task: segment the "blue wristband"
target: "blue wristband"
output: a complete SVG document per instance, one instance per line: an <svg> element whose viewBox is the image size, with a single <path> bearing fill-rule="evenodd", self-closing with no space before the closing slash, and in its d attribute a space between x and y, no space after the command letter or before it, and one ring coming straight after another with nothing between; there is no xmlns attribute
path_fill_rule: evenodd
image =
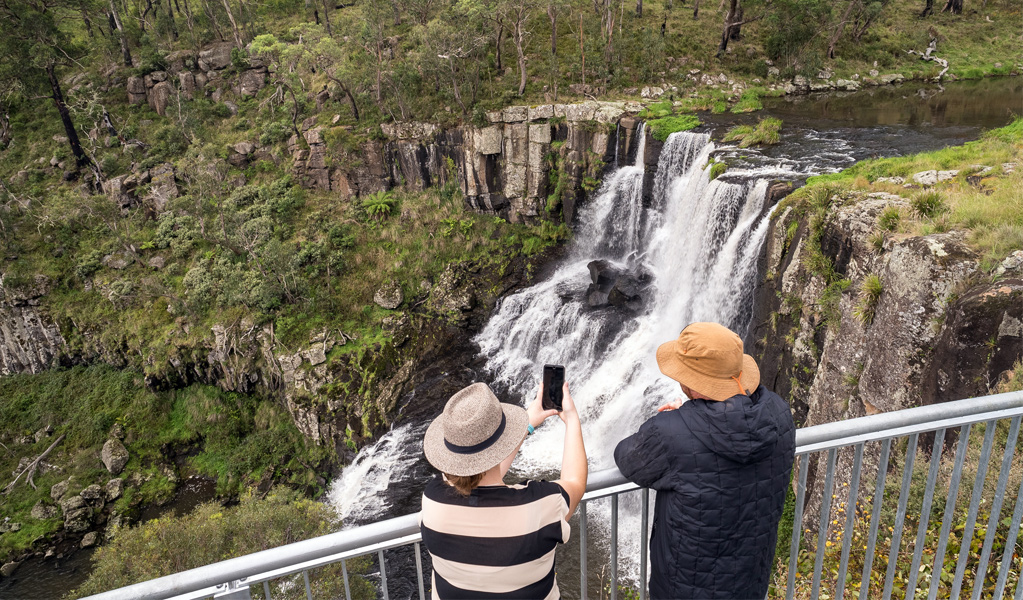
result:
<svg viewBox="0 0 1023 600"><path fill-rule="evenodd" d="M527 424L527 435L532 435L535 431L535 429L531 424Z"/></svg>

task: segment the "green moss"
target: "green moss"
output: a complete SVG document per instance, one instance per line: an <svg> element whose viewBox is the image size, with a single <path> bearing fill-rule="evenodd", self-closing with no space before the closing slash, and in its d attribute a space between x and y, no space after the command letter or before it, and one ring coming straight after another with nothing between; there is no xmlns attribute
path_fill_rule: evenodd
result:
<svg viewBox="0 0 1023 600"><path fill-rule="evenodd" d="M650 121L647 123L654 138L661 142L666 141L669 136L673 133L692 130L701 125L701 123L696 115L688 114L664 117Z"/></svg>
<svg viewBox="0 0 1023 600"><path fill-rule="evenodd" d="M775 118L766 118L761 120L755 125L741 125L730 128L722 139L726 142L739 141L739 147L744 148L759 145L772 145L778 143L780 136L780 130L782 126L782 121Z"/></svg>

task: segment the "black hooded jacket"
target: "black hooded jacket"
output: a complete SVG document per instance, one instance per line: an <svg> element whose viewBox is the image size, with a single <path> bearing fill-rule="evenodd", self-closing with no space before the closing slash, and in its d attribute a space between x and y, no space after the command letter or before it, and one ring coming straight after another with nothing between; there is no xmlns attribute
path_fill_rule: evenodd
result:
<svg viewBox="0 0 1023 600"><path fill-rule="evenodd" d="M657 414L644 423L638 432L619 443L613 455L619 468L630 481L657 491L650 551L652 566L649 596L656 599L763 599L767 593L780 518L782 513L794 458L795 430L789 407L778 395L761 386L750 396L738 395L721 402L695 399L686 402L678 409Z"/></svg>

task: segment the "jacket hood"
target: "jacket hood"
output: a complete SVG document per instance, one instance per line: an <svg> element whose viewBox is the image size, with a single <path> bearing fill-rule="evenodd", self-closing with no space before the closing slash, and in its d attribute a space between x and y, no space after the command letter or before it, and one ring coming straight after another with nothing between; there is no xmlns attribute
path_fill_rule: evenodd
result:
<svg viewBox="0 0 1023 600"><path fill-rule="evenodd" d="M775 394L760 385L751 396L737 395L723 401L711 401L696 399L684 403L680 410L686 410L686 420L695 437L716 454L743 465L760 460L769 455L778 442L783 428L778 408L783 407L787 411L787 405Z"/></svg>

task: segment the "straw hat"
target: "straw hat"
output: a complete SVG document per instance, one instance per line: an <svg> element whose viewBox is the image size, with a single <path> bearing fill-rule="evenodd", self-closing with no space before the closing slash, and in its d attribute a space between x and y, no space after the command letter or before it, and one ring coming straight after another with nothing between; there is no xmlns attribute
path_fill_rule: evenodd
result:
<svg viewBox="0 0 1023 600"><path fill-rule="evenodd" d="M514 451L527 434L528 416L523 408L509 404L502 404L485 383L474 383L453 395L446 404L443 413L428 427L424 440L424 452L431 465L447 475L468 476L483 473L501 462Z"/></svg>
<svg viewBox="0 0 1023 600"><path fill-rule="evenodd" d="M760 370L753 358L743 353L743 343L737 334L717 323L704 322L691 324L684 329L676 340L669 341L659 346L656 353L657 362L661 372L704 396L721 402L738 394L750 395L760 384Z"/></svg>

